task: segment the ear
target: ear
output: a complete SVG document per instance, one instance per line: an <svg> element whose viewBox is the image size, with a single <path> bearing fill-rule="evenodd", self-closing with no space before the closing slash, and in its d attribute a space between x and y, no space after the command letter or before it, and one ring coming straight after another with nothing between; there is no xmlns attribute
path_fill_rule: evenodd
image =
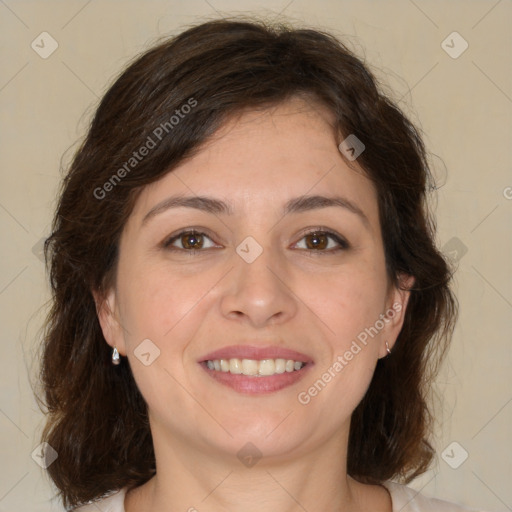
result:
<svg viewBox="0 0 512 512"><path fill-rule="evenodd" d="M399 282L398 287L393 286L388 296L388 300L384 314L385 318L385 326L381 336L381 346L379 350L379 359L388 356L386 344L386 340L391 351L401 330L403 325L408 302L410 297L411 289L415 281L414 277L403 273L399 275Z"/></svg>
<svg viewBox="0 0 512 512"><path fill-rule="evenodd" d="M116 347L121 355L126 355L126 345L124 336L124 332L120 322L115 291L112 287L105 296L96 291L92 291L96 305L96 309L98 318L105 340L112 348Z"/></svg>

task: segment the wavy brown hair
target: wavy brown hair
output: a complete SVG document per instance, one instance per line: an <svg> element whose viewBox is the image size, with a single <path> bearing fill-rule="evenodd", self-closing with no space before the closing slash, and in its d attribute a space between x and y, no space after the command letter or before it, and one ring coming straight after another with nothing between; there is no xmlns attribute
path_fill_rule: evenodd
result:
<svg viewBox="0 0 512 512"><path fill-rule="evenodd" d="M136 385L128 364L110 365L111 349L103 337L92 292L104 293L113 283L121 233L140 190L173 170L180 162L196 153L226 120L248 108L268 108L298 95L326 107L334 114L338 134L354 134L367 146L357 161L376 189L388 277L396 287L401 273L415 277L403 325L391 356L379 360L369 390L353 414L348 449L348 474L362 482L375 484L394 477L407 482L427 469L433 455L428 395L429 386L449 342L457 315L457 302L450 290L451 270L434 243L435 225L427 205L431 176L426 152L419 132L383 91L364 63L332 35L319 30L294 28L286 24L236 19L204 22L156 45L132 62L110 87L99 104L87 134L72 161L64 179L51 235L44 245L52 289L52 308L47 320L41 360L42 403L48 418L42 436L58 453L58 459L47 468L65 506L75 506L116 489L141 485L155 475L155 460L146 404ZM145 157L120 171L141 146L148 144L148 136L156 143ZM169 119L180 110L190 112L171 125ZM155 128L166 126L160 141L156 139Z"/></svg>

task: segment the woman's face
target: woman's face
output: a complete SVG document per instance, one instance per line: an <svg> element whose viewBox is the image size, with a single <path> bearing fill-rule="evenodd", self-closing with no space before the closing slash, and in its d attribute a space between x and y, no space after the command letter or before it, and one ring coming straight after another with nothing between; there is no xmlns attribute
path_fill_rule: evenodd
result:
<svg viewBox="0 0 512 512"><path fill-rule="evenodd" d="M225 125L201 151L158 181L144 188L122 233L116 283L108 298L100 317L106 340L127 357L137 384L148 405L155 447L174 442L205 453L232 456L250 442L266 456L304 453L328 442L346 441L351 414L369 386L378 358L386 356L385 340L391 348L401 327L408 293L388 287L375 188L365 176L345 163L337 147L329 113L321 107L294 100L264 112L249 112Z"/></svg>

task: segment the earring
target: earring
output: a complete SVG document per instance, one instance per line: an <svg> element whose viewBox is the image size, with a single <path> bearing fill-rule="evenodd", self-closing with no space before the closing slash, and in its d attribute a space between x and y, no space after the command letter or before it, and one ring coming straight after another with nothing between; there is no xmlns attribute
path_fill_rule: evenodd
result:
<svg viewBox="0 0 512 512"><path fill-rule="evenodd" d="M389 356L391 353L391 351L389 347L388 341L385 341L386 349Z"/></svg>
<svg viewBox="0 0 512 512"><path fill-rule="evenodd" d="M120 360L120 355L116 347L114 347L112 354L112 364L115 365L119 365L121 361Z"/></svg>

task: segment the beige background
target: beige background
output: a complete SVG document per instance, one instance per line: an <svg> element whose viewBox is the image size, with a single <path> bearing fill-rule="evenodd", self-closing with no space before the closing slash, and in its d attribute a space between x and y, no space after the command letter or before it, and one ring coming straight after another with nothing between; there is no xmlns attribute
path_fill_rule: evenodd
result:
<svg viewBox="0 0 512 512"><path fill-rule="evenodd" d="M0 0L0 38L2 46L0 85L1 124L0 189L1 266L0 271L1 344L0 432L1 438L0 511L56 511L62 509L50 500L52 492L43 470L32 459L43 420L32 394L29 377L35 369L33 358L48 292L43 264L40 259L40 240L47 234L60 176L60 166L69 162L78 139L84 135L92 111L111 80L129 59L163 35L174 34L184 25L220 15L225 16L242 12L273 16L280 12L298 22L332 30L366 58L412 118L421 123L441 185L437 199L439 245L460 260L456 278L461 314L451 351L436 386L445 403L438 415L437 463L429 472L411 485L425 493L492 511L512 510L511 402L512 278L512 175L511 140L512 80L511 65L512 1L389 1L321 0L237 1L233 0L147 1L48 1ZM58 42L58 49L45 60L31 48L31 43L45 30ZM443 50L442 42L456 30L470 46L456 59ZM452 53L462 50L462 40L453 35L446 41ZM456 467L466 450L470 456L455 470L441 457L444 450L455 440L458 444L446 451L446 460Z"/></svg>

